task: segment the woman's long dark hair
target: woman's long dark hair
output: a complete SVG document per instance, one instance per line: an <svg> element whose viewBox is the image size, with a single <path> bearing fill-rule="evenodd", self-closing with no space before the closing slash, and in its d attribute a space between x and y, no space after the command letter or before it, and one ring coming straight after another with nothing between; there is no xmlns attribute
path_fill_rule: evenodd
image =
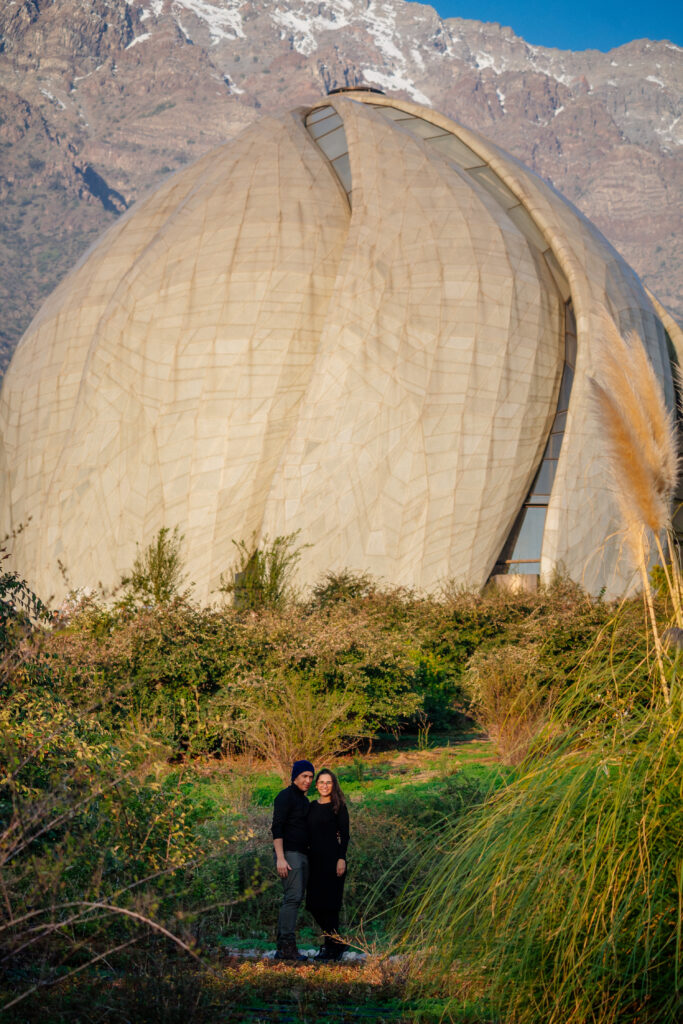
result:
<svg viewBox="0 0 683 1024"><path fill-rule="evenodd" d="M316 784L322 775L329 775L332 781L331 801L334 813L337 815L341 807L346 805L345 798L340 786L337 778L331 770L327 769L321 769L318 773L315 780Z"/></svg>

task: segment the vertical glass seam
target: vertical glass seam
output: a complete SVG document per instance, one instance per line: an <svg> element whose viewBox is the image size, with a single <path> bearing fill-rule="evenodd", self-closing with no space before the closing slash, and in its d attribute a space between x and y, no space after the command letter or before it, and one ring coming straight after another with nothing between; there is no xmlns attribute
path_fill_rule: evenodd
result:
<svg viewBox="0 0 683 1024"><path fill-rule="evenodd" d="M546 515L561 451L575 369L576 327L571 298L564 306L564 360L556 411L543 454L529 491L492 571L491 576L517 573L524 574L539 574Z"/></svg>
<svg viewBox="0 0 683 1024"><path fill-rule="evenodd" d="M346 195L351 207L351 199L352 185L348 147L343 120L334 107L330 106L324 107L317 107L305 116L304 123L310 137L331 167ZM333 122L329 129L321 134L320 130L328 118ZM338 117L339 123L335 123Z"/></svg>

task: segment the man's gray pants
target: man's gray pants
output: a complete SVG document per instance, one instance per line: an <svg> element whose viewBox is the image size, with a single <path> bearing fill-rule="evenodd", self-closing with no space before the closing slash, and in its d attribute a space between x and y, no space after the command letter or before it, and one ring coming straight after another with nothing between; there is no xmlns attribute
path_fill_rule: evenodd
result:
<svg viewBox="0 0 683 1024"><path fill-rule="evenodd" d="M286 878L281 879L283 890L283 898L278 918L277 939L279 947L283 942L296 941L295 936L298 912L305 896L308 873L308 855L295 851L284 851L284 856L291 868Z"/></svg>

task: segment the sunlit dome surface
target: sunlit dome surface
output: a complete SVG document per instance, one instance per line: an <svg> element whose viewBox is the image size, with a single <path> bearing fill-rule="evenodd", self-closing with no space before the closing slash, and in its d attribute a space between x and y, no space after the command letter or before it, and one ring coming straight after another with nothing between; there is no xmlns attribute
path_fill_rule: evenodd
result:
<svg viewBox="0 0 683 1024"><path fill-rule="evenodd" d="M606 343L604 316L641 337L671 407L674 397L670 360L681 334L598 231L554 190L489 141L430 110L369 92L355 92L261 121L171 178L114 224L46 302L18 347L4 382L0 405L1 530L32 521L15 543L15 562L42 596L64 594L63 564L72 586L113 585L162 526L180 528L197 597L207 599L234 558L232 540L301 532L300 581L309 583L325 570L352 566L402 584L431 588L445 578L480 586L493 574L547 575L559 566L594 591L620 592L631 578L615 534L618 523L587 383Z"/></svg>

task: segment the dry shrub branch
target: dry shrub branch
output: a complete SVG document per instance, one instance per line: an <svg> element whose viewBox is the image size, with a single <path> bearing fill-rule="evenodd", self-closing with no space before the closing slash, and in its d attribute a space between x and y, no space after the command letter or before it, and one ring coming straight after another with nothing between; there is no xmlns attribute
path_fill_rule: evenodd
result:
<svg viewBox="0 0 683 1024"><path fill-rule="evenodd" d="M241 701L241 715L234 723L234 727L242 736L246 746L274 765L285 782L289 782L289 775L292 763L303 756L318 765L330 765L336 757L354 748L368 729L363 716L354 710L354 697L337 691L325 692L310 679L275 678L253 680Z"/></svg>

